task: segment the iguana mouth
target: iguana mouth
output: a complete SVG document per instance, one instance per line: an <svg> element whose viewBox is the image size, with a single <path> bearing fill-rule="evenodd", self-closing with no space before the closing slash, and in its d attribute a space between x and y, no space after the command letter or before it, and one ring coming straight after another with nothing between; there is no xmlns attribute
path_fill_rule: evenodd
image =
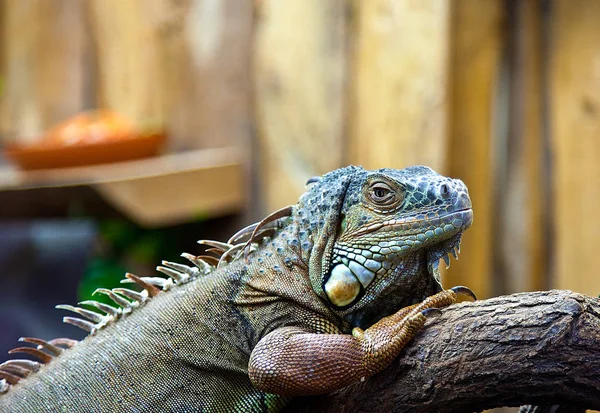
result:
<svg viewBox="0 0 600 413"><path fill-rule="evenodd" d="M463 227L458 233L450 238L432 246L426 249L426 257L427 271L442 289L441 278L439 268L439 264L442 259L445 263L447 269L450 265L450 254L457 260L460 252L460 246L463 232L472 224L472 218L473 216L472 209L468 209L460 210L447 215L450 216L460 215L463 221Z"/></svg>
<svg viewBox="0 0 600 413"><path fill-rule="evenodd" d="M347 308L358 302L364 294L366 289L375 279L399 268L406 256L415 252L416 242L403 241L404 245L398 245L398 240L391 240L386 242L380 242L369 249L343 246L339 244L334 246L331 267L328 276L324 279L323 288L332 303L339 308ZM462 232L472 224L472 209L463 209L458 211L454 211L438 217L434 220L426 221L418 235L419 243L425 243L441 239L441 241L422 248L425 252L425 265L428 272L438 285L442 288L438 262L443 259L448 267L450 263L450 255L457 259L459 255ZM451 228L443 230L447 225Z"/></svg>
<svg viewBox="0 0 600 413"><path fill-rule="evenodd" d="M426 258L427 270L430 276L442 287L439 266L441 260L444 260L447 269L450 267L450 254L457 260L460 252L460 246L462 235L462 231L452 238L428 248L426 254Z"/></svg>

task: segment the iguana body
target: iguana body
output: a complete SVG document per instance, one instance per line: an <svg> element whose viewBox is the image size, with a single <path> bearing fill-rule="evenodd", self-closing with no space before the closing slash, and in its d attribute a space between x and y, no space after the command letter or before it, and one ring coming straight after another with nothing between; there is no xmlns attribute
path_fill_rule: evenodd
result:
<svg viewBox="0 0 600 413"><path fill-rule="evenodd" d="M122 309L101 308L103 317L72 309L92 321L64 320L90 330L92 334L77 344L62 339L35 347L29 349L48 362L39 369L31 363L10 361L0 366L0 391L0 411L5 412L113 412L184 411L221 412L279 412L291 395L326 393L383 370L426 320L421 310L449 305L457 299L454 290L442 291L436 264L459 246L461 234L472 222L471 204L463 182L443 177L425 167L412 167L401 170L366 171L357 167L347 167L316 178L298 203L235 235L228 244L206 242L218 250L222 260L215 270L199 257L185 255L200 268L165 262L159 269L171 279L127 277L145 288L139 295L127 290L99 291L110 295ZM401 310L436 293L422 304ZM245 247L237 241L250 237Z"/></svg>

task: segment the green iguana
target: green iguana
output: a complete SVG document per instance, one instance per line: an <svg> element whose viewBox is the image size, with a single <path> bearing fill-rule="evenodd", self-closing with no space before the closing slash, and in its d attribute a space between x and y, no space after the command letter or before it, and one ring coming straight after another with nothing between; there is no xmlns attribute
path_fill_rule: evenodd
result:
<svg viewBox="0 0 600 413"><path fill-rule="evenodd" d="M114 307L94 301L81 302L82 308L62 304L56 308L72 311L82 318L67 317L63 320L90 332L82 342L61 338L48 341L31 338L19 339L34 346L14 348L10 353L28 353L42 361L10 360L0 365L0 412L277 412L294 396L331 392L383 370L433 314L456 301L458 293L474 296L465 286L443 291L437 266L442 258L448 263L450 253L456 257L462 234L472 223L471 202L465 185L459 180L447 178L424 166L368 171L352 165L309 180L308 190L295 205L284 208L235 234L228 242L202 241L219 258L181 254L195 266L164 262L156 269L169 277L139 277L129 273L123 281L138 284L142 291L121 288L96 290L112 299Z"/></svg>

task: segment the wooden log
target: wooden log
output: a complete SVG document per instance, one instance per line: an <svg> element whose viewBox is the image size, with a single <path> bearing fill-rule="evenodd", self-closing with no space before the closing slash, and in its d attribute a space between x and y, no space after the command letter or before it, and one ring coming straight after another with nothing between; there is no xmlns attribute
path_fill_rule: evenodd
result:
<svg viewBox="0 0 600 413"><path fill-rule="evenodd" d="M599 69L600 53L600 32L598 24L600 20L600 2L593 0L570 1L566 0L557 0L553 3L551 36L552 52L550 67L550 121L552 134L553 188L555 234L554 255L556 267L553 286L560 288L569 288L596 296L600 291L600 278L595 273L596 256L600 242L600 221L597 214L600 209L600 164L598 158L600 151L600 73Z"/></svg>
<svg viewBox="0 0 600 413"><path fill-rule="evenodd" d="M401 353L399 357L383 372L361 383L357 383L330 395L297 400L287 409L286 413L315 412L437 412L441 413L478 411L498 406L519 406L527 403L569 405L584 408L600 408L600 313L600 300L568 291L557 291L523 293L455 305L443 311L442 316L430 322Z"/></svg>
<svg viewBox="0 0 600 413"><path fill-rule="evenodd" d="M445 172L446 138L446 104L447 60L450 2L445 0L426 0L417 2L408 0L374 0L355 3L353 31L352 92L348 109L349 159L347 163L360 164L369 169L384 167L400 168L415 164L425 164L441 172Z"/></svg>
<svg viewBox="0 0 600 413"><path fill-rule="evenodd" d="M454 0L452 4L452 22L450 36L450 77L448 86L449 94L449 129L447 159L447 173L464 181L469 189L474 208L475 226L463 236L462 249L468 251L444 276L444 285L467 285L481 298L492 296L492 254L494 234L494 164L492 156L492 145L495 134L493 127L493 114L503 37L502 25L504 17L502 0L485 0L474 2L470 0Z"/></svg>
<svg viewBox="0 0 600 413"><path fill-rule="evenodd" d="M344 93L346 64L346 2L342 0L293 0L282 2L278 0L265 0L260 2L257 11L254 71L255 81L257 129L260 146L258 158L262 187L265 193L261 198L267 210L271 211L295 202L303 191L307 177L321 174L342 166L343 156L342 146Z"/></svg>

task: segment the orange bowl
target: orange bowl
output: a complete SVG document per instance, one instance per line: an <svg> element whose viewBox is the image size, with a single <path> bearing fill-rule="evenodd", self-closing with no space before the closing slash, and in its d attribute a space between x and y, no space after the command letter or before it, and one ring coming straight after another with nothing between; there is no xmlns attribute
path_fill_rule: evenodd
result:
<svg viewBox="0 0 600 413"><path fill-rule="evenodd" d="M141 136L133 135L126 137L121 137L117 140L88 143L80 143L70 146L56 146L52 147L44 145L34 146L23 146L15 145L6 147L4 151L8 158L25 170L82 166L131 160L154 156L158 154L165 140L165 134L150 134Z"/></svg>

